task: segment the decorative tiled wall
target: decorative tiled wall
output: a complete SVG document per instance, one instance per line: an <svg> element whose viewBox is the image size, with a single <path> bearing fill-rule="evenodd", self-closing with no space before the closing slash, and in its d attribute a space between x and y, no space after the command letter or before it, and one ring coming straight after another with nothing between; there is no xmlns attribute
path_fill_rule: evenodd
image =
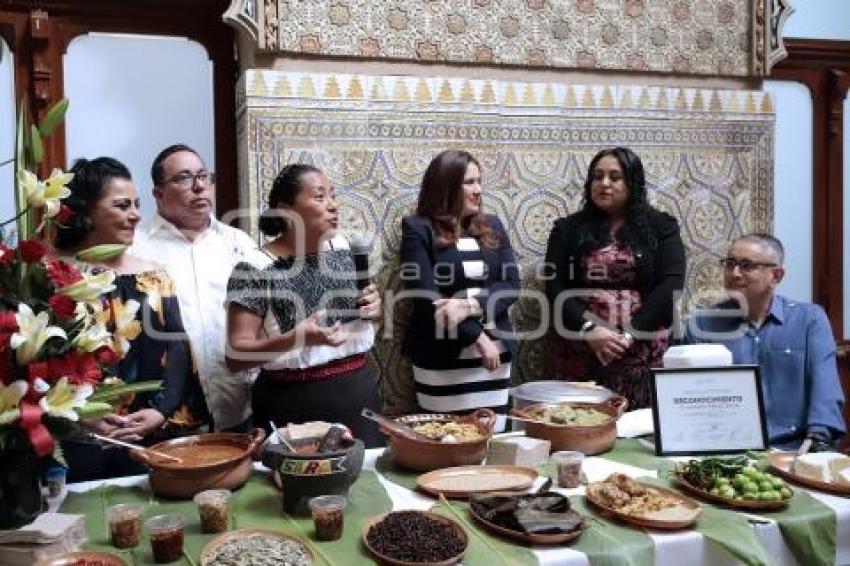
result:
<svg viewBox="0 0 850 566"><path fill-rule="evenodd" d="M252 210L252 229L276 174L287 162L308 161L324 169L336 187L343 229L374 235L373 263L382 265L380 281L389 289L397 288L397 262L401 217L414 208L422 175L431 157L448 146L469 149L482 162L486 208L503 219L524 272L524 285L531 289L540 288L533 272L542 259L553 219L578 209L588 162L600 148L616 145L630 146L644 159L652 203L679 218L689 257L687 284L690 293L716 287L721 276L716 259L734 235L753 230L770 231L772 220L773 107L769 94L763 92L644 87L524 83L440 78L323 74L252 70L243 75L238 101L243 205ZM395 337L381 341L376 351L389 411L408 409L413 397L407 367L398 350L405 314L397 312ZM547 375L539 341L524 342L514 376L518 381ZM540 316L533 302L521 301L512 313L519 328L531 328Z"/></svg>
<svg viewBox="0 0 850 566"><path fill-rule="evenodd" d="M790 11L786 0L645 0L361 0L234 0L224 17L249 36L258 51L352 58L635 71L706 75L755 76L766 74L771 64L784 55L780 30Z"/></svg>

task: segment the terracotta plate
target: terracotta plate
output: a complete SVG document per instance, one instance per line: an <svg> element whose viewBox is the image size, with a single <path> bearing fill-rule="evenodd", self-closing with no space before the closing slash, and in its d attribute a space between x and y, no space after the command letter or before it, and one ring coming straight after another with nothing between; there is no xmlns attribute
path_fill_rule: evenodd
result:
<svg viewBox="0 0 850 566"><path fill-rule="evenodd" d="M788 506L790 499L775 501L734 500L714 495L689 483L683 476L677 474L675 478L677 482L684 491L708 501L722 505L731 508L744 510L761 511L778 510L786 508Z"/></svg>
<svg viewBox="0 0 850 566"><path fill-rule="evenodd" d="M310 546L300 539L278 531L258 528L243 528L221 534L210 541L204 546L200 556L200 564L203 565L209 560L217 549L224 544L234 540L257 534L272 538L295 541L302 546L305 552L309 557L312 563L316 564L316 558Z"/></svg>
<svg viewBox="0 0 850 566"><path fill-rule="evenodd" d="M71 566L81 560L99 564L99 566L126 566L127 563L119 556L108 552L88 551L77 551L63 554L49 558L44 559L36 563L35 566Z"/></svg>
<svg viewBox="0 0 850 566"><path fill-rule="evenodd" d="M768 459L772 470L785 479L810 488L832 494L841 496L850 497L850 485L844 485L832 482L825 482L808 478L795 474L791 470L791 466L795 455L792 453L785 453L781 452L769 454Z"/></svg>
<svg viewBox="0 0 850 566"><path fill-rule="evenodd" d="M477 514L470 505L469 511L474 520L484 527L485 529L497 534L529 544L549 545L552 544L563 544L574 540L580 536L586 527L584 523L574 531L566 533L550 534L531 534L506 528L491 522Z"/></svg>
<svg viewBox="0 0 850 566"><path fill-rule="evenodd" d="M455 530L464 543L463 551L457 555L446 560L438 562L427 562L428 566L449 566L459 563L468 548L469 542L469 538L465 530L455 521L445 516L435 513L423 511L416 511L416 512L435 520L450 526ZM427 563L419 562L408 562L392 558L378 552L368 543L368 533L374 525L380 522L391 513L387 513L369 518L365 524L362 533L362 539L364 544L371 554L376 557L381 564L387 564L391 566L421 566Z"/></svg>
<svg viewBox="0 0 850 566"><path fill-rule="evenodd" d="M473 465L445 468L426 473L417 477L417 485L420 490L438 497L441 494L449 498L468 498L471 493L486 493L500 491L516 491L528 489L539 475L535 470L527 467L506 465Z"/></svg>
<svg viewBox="0 0 850 566"><path fill-rule="evenodd" d="M652 529L667 530L679 530L687 528L694 524L703 510L698 503L674 490L642 482L637 482L642 486L679 501L675 506L643 515L627 514L607 505L588 491L585 496L590 503L605 515L639 526Z"/></svg>

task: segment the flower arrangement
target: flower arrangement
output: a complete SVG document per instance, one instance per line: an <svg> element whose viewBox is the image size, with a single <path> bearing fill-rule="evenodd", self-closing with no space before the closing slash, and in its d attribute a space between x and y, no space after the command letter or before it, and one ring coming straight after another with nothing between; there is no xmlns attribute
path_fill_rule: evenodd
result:
<svg viewBox="0 0 850 566"><path fill-rule="evenodd" d="M55 169L46 180L41 180L27 166L35 169L42 161L42 141L63 119L68 102L63 100L48 111L40 124L24 130L25 111L19 119L16 157L11 160L16 166L16 216L0 225L17 224L16 239L0 231L0 460L15 454L40 456L59 455L57 440L77 430L82 420L99 418L137 392L159 389L159 381L125 385L114 375L116 364L126 355L130 341L142 331L135 317L140 305L136 301L104 300L105 294L114 289L114 274L109 271L96 272L51 254L45 242L54 227L67 221L71 212L61 201L71 193L67 186L74 176ZM124 245L94 247L78 254L78 259L89 261L103 260L122 252Z"/></svg>

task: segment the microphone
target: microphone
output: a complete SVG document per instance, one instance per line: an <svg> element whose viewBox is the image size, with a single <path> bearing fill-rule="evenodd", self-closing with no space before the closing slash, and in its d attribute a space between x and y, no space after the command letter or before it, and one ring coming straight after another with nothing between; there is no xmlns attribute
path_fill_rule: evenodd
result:
<svg viewBox="0 0 850 566"><path fill-rule="evenodd" d="M370 242L367 238L362 235L354 235L349 239L349 244L355 267L355 275L357 287L361 291L367 287L371 282L369 275L369 255L371 247Z"/></svg>

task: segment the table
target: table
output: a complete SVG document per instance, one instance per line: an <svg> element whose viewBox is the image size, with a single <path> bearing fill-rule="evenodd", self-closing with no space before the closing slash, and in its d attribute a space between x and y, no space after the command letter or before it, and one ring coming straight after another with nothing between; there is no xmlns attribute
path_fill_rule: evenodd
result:
<svg viewBox="0 0 850 566"><path fill-rule="evenodd" d="M654 554L654 563L660 565L689 563L694 564L722 565L740 563L722 546L701 532L688 530L671 533L647 532ZM619 440L614 451L608 454L586 459L584 468L588 481L597 481L616 471L635 477L659 477L658 470L647 464L659 462L648 447L642 446L638 440ZM752 531L772 564L792 566L799 563L783 534L782 525L767 514L759 516L725 511L720 512L708 504L703 515L707 518L709 510L714 514L729 513L728 517L743 517L750 522ZM822 504L824 509L833 511L835 518L835 561L839 564L850 564L850 498L837 497L797 487L798 492L812 496L804 498L814 505ZM409 489L381 471L378 459L383 449L367 450L363 469L377 473L377 480L386 492L394 510L405 509L427 510L436 504L434 499ZM562 547L535 547L531 549L538 564L579 566L591 563L587 555L572 546ZM102 485L119 486L146 486L146 475L99 482L89 482L67 486L70 493L84 493ZM571 490L555 489L569 496L582 495L584 487ZM362 557L353 555L350 564L362 564ZM263 467L258 464L257 471L264 471ZM629 458L635 463L625 463ZM538 478L538 486L544 478ZM359 488L356 483L351 490Z"/></svg>

